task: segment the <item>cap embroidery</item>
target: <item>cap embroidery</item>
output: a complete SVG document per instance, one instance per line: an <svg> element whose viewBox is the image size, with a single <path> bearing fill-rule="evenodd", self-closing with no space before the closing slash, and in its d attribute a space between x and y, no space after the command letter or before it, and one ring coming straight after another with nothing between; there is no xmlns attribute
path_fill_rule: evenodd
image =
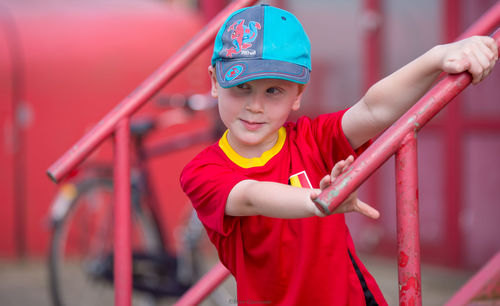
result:
<svg viewBox="0 0 500 306"><path fill-rule="evenodd" d="M256 50L246 50L252 46L252 42L256 39L258 35L258 31L261 27L260 23L255 21L250 21L246 27L245 23L245 19L239 19L230 26L227 31L230 32L231 30L231 38L233 47L226 49L226 57L232 57L233 54L252 55L256 54Z"/></svg>
<svg viewBox="0 0 500 306"><path fill-rule="evenodd" d="M237 64L235 65L234 65L228 69L225 75L225 79L226 81L230 81L234 79L243 73L244 69L245 70L243 65L241 64Z"/></svg>

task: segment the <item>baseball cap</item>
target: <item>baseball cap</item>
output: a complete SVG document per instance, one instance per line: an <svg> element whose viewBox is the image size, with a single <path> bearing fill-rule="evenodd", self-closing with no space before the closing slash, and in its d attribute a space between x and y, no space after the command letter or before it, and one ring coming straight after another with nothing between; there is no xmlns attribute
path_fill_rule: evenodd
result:
<svg viewBox="0 0 500 306"><path fill-rule="evenodd" d="M288 80L297 83L304 84L309 81L311 68L310 49L310 41L302 26L295 16L289 12L264 4L240 9L229 16L219 31L215 39L212 61L212 65L216 68L217 80L223 89L256 79L273 78Z"/></svg>

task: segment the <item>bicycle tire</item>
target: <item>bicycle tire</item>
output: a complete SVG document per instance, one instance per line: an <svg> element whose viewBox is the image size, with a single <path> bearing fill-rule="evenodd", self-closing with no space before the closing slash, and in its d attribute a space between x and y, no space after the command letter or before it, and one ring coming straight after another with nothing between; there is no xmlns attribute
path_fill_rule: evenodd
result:
<svg viewBox="0 0 500 306"><path fill-rule="evenodd" d="M91 177L62 187L53 206L53 231L50 243L49 266L49 283L53 303L57 306L100 305L112 305L114 299L112 258L113 254L113 183L111 177ZM157 252L163 248L162 242L158 241L158 237L150 220L134 208L132 212L132 244L135 251L140 250L146 252ZM150 294L139 294L133 296L133 305L154 304L155 297ZM137 197L137 191L132 190L132 198Z"/></svg>
<svg viewBox="0 0 500 306"><path fill-rule="evenodd" d="M183 249L181 253L182 262L179 266L184 268L187 271L179 271L183 274L190 278L193 284L203 277L218 261L218 257L215 248L210 242L201 222L198 218L194 209L189 216L180 232ZM234 304L230 302L236 299L236 283L234 277L230 276L225 281L212 291L212 292L199 306L218 306Z"/></svg>

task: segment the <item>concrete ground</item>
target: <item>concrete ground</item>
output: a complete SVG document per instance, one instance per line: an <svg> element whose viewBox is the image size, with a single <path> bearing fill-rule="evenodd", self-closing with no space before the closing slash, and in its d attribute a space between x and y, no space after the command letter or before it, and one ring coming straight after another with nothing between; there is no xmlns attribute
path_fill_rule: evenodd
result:
<svg viewBox="0 0 500 306"><path fill-rule="evenodd" d="M421 269L422 295L422 304L431 306L444 305L473 275L475 271L468 271L454 270L436 266L426 265L422 265ZM398 288L398 273L397 260L385 258L359 255L367 268L372 274L377 281L389 305L399 305Z"/></svg>
<svg viewBox="0 0 500 306"><path fill-rule="evenodd" d="M29 261L22 262L0 261L0 306L28 306L32 305L43 306L52 305L49 294L45 261ZM472 276L472 272L452 270L434 266L422 265L422 285L423 305L442 305ZM361 255L364 263L377 280L389 304L389 305L398 305L397 265L396 260L384 258ZM235 305L230 303L231 296L234 292L234 282L230 279L226 285L231 295L222 299L228 299L227 305ZM76 300L82 301L86 305L93 305L97 302L87 303L84 296L75 288L76 292L80 293ZM99 305L113 305L112 301L100 300ZM160 305L172 305L174 300L163 300ZM143 303L134 303L134 305L147 305ZM204 304L209 305L214 304L209 302Z"/></svg>

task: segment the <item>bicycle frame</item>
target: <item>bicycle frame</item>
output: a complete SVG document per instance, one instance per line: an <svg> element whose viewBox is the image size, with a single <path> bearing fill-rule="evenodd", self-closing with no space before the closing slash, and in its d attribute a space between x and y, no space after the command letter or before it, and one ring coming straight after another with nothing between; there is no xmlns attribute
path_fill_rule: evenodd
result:
<svg viewBox="0 0 500 306"><path fill-rule="evenodd" d="M216 127L215 123L210 123L209 128L197 129L180 133L170 137L162 139L152 144L145 144L144 139L147 134L143 136L142 135L130 138L134 141L133 147L135 150L135 158L131 158L136 162L136 168L141 176L140 181L142 190L141 194L146 197L145 202L147 208L152 212L151 216L158 228L158 232L160 236L164 250L167 251L168 246L165 244L166 238L164 233L167 227L160 217L161 215L159 209L160 205L162 204L157 195L158 195L151 181L151 177L148 164L149 160L158 156L163 156L167 154L187 148L195 145L207 143L216 139L217 135Z"/></svg>

